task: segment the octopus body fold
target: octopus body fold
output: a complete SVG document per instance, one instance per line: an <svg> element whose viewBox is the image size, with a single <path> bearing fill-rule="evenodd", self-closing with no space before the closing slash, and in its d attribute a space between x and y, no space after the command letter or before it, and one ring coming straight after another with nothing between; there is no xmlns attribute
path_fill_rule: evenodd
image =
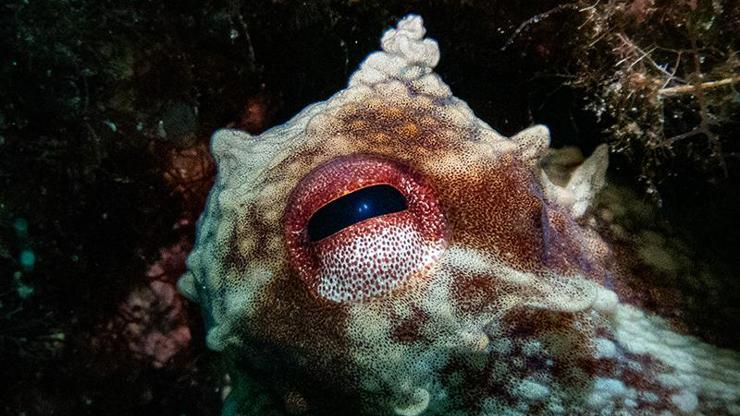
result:
<svg viewBox="0 0 740 416"><path fill-rule="evenodd" d="M196 241L179 286L185 295L201 304L206 320L208 346L228 355L233 386L223 414L265 414L256 395L270 396L276 413L320 415L524 415L623 414L627 415L740 414L740 359L737 352L719 349L676 331L665 320L637 308L610 288L609 247L586 220L590 205L605 182L607 148L599 148L560 186L549 179L538 163L550 146L548 129L537 125L507 139L477 117L432 70L439 60L438 43L426 37L421 17L410 15L382 35L382 50L369 55L350 79L348 87L324 101L309 106L291 120L256 137L237 130L218 130L211 143L219 173L198 226Z"/></svg>

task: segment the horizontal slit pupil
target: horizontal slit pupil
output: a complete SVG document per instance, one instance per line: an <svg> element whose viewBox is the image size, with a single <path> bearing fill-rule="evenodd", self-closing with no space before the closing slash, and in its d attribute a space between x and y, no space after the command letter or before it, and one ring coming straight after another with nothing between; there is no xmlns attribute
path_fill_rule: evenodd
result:
<svg viewBox="0 0 740 416"><path fill-rule="evenodd" d="M367 219L387 214L403 211L408 208L406 199L397 189L389 185L376 185L360 189L330 202L317 210L310 218L308 224L308 234L310 241L317 241L329 236L343 229Z"/></svg>

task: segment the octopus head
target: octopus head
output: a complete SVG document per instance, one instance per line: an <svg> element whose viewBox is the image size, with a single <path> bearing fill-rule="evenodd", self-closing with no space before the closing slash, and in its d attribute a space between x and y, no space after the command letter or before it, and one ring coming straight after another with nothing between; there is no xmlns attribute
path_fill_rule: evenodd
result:
<svg viewBox="0 0 740 416"><path fill-rule="evenodd" d="M603 147L574 171L568 183L555 186L543 172L538 162L549 146L548 129L537 125L507 139L472 114L432 70L440 58L436 42L427 38L420 17L410 15L382 37L382 51L370 54L350 79L348 87L325 101L311 105L289 121L256 137L237 130L221 130L213 136L212 151L219 168L180 289L203 306L208 328L207 343L213 349L225 351L232 360L231 376L235 379L230 408L246 413L251 378L285 401L286 410L314 414L446 414L452 410L474 415L482 409L574 409L594 386L599 322L592 314L613 312L618 297L606 288L605 245L580 219L603 184L608 155Z"/></svg>

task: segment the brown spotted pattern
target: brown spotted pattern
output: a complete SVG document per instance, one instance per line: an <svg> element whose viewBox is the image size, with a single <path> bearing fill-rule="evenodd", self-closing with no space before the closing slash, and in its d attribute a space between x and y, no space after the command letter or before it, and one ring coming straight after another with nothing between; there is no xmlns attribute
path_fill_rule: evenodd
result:
<svg viewBox="0 0 740 416"><path fill-rule="evenodd" d="M233 386L223 412L228 415L264 414L255 403L274 403L274 412L313 415L415 415L730 414L740 413L740 362L736 352L721 350L674 331L666 322L627 304L611 289L620 278L612 266L609 249L574 204L591 200L603 181L604 158L582 164L565 187L551 184L537 164L549 141L546 128L536 127L506 139L483 122L431 71L440 56L435 42L427 38L419 16L409 16L382 37L383 51L371 54L351 79L349 86L324 102L312 105L283 125L255 137L239 131L225 130L215 133L211 147L219 169L180 288L202 306L208 327L207 344L228 355ZM409 200L409 209L357 223L321 241L306 242L306 223L315 210L346 192L379 183L393 185Z"/></svg>

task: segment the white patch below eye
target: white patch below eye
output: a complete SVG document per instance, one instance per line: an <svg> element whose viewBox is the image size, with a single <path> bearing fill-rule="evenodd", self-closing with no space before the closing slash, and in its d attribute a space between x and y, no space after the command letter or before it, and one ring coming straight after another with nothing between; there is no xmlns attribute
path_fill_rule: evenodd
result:
<svg viewBox="0 0 740 416"><path fill-rule="evenodd" d="M380 225L349 236L343 244L334 246L322 255L317 291L319 295L327 299L338 302L355 301L387 293L413 275L432 263L442 251L442 246L425 241L412 224L397 224L385 223L379 218Z"/></svg>

